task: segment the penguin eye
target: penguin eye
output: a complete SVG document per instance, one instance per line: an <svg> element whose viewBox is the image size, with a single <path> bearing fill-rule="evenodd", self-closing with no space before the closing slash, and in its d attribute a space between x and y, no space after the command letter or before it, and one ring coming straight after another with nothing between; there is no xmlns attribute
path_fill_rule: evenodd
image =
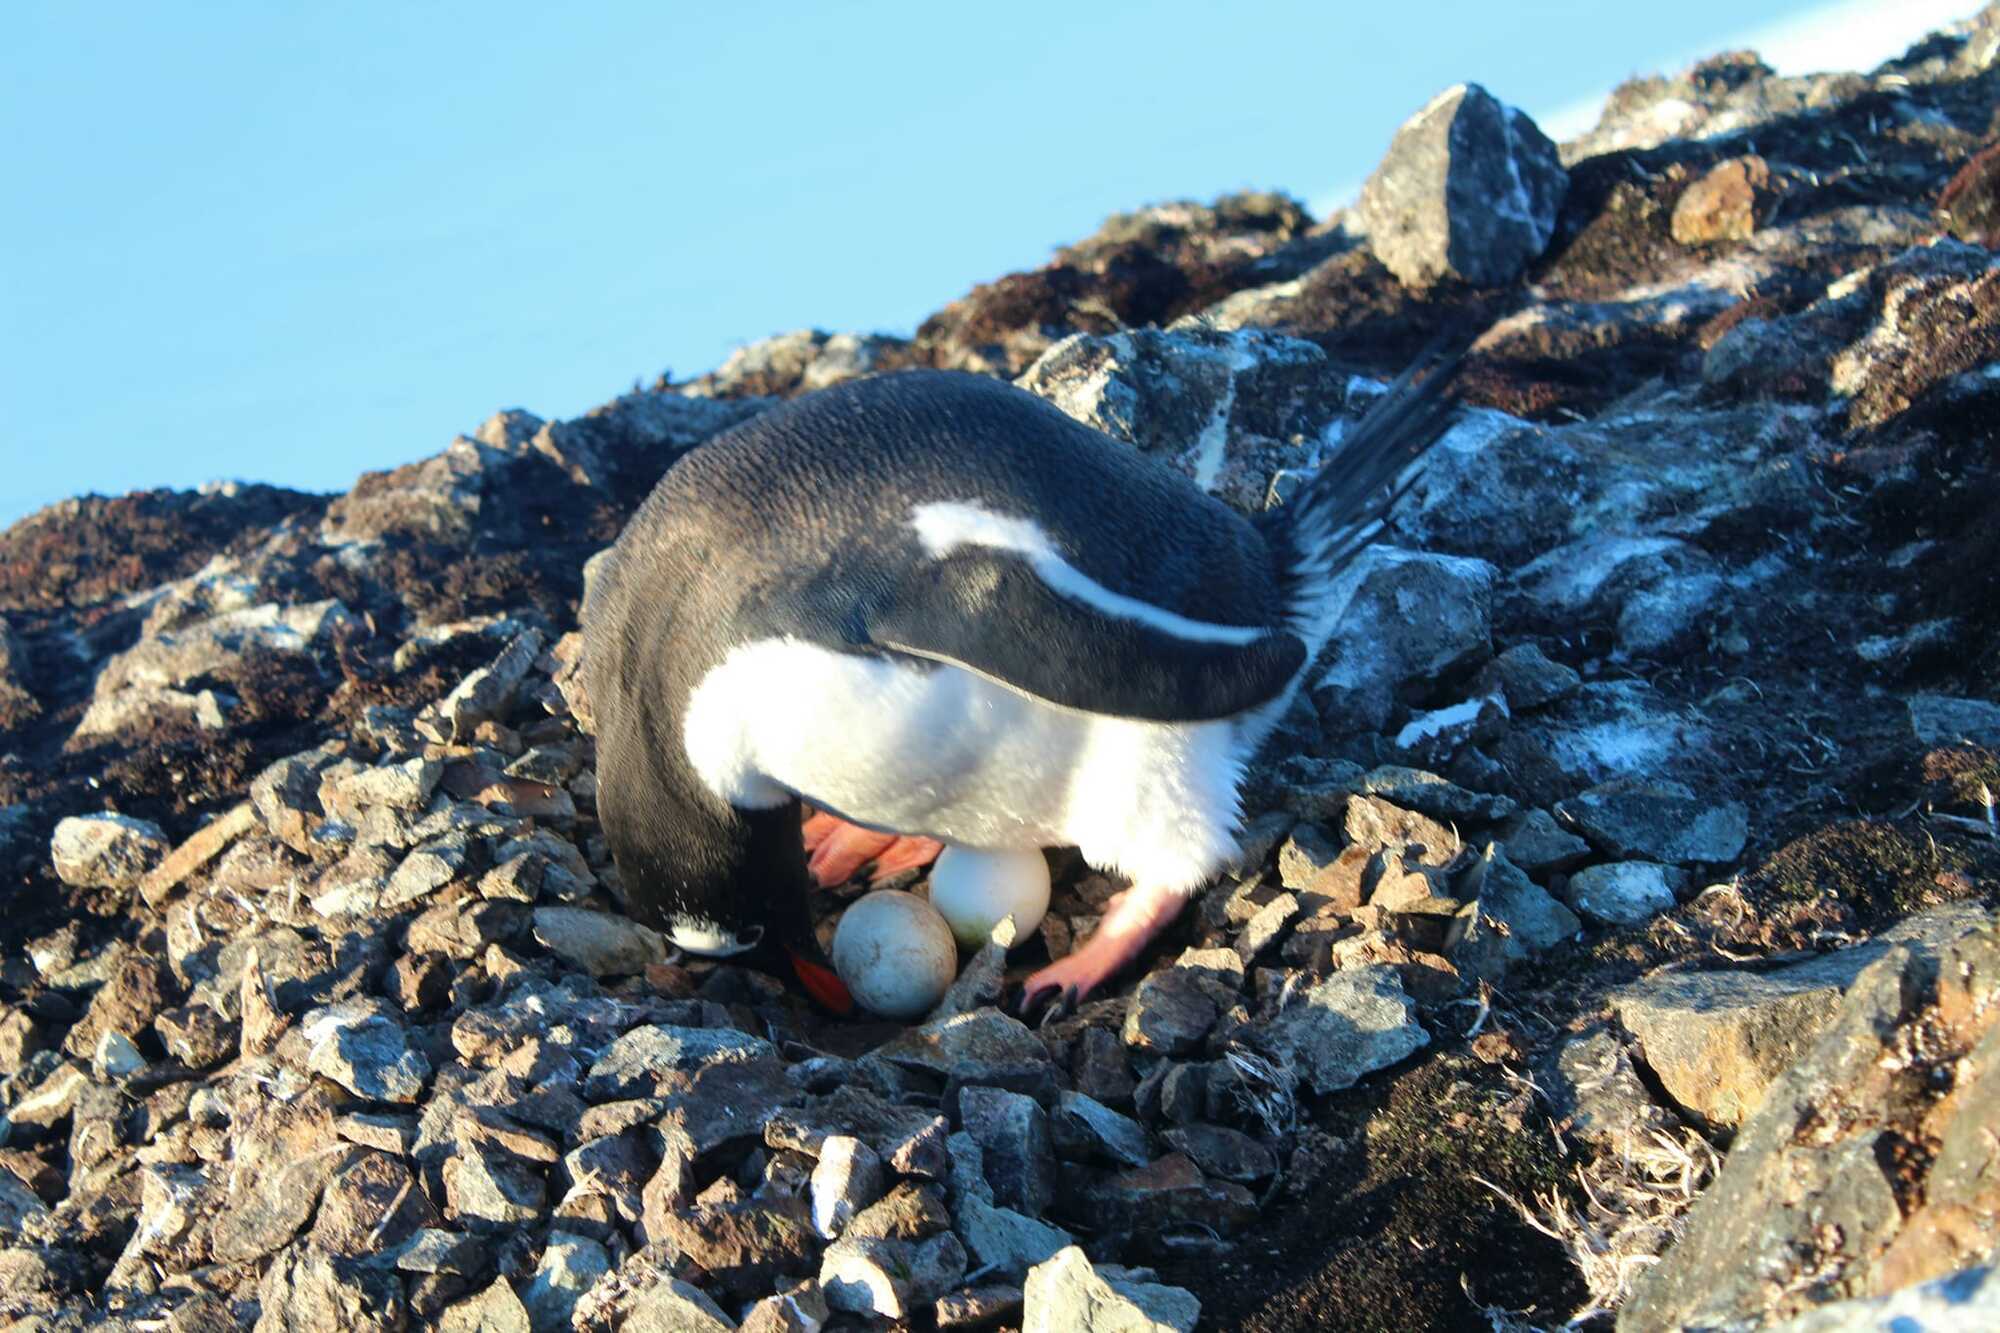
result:
<svg viewBox="0 0 2000 1333"><path fill-rule="evenodd" d="M751 926L737 936L738 945L744 950L753 949L759 945L764 937L765 929L763 925L757 924Z"/></svg>

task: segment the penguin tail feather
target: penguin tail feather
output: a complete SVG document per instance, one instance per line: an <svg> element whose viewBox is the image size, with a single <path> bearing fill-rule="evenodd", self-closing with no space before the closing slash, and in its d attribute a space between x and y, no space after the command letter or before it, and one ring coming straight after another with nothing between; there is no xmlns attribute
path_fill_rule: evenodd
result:
<svg viewBox="0 0 2000 1333"><path fill-rule="evenodd" d="M1464 352L1442 339L1428 347L1386 389L1345 433L1330 456L1290 500L1273 513L1292 550L1293 601L1306 619L1331 579L1382 533L1390 509L1419 478L1427 451L1445 434L1456 407L1443 393L1462 363Z"/></svg>

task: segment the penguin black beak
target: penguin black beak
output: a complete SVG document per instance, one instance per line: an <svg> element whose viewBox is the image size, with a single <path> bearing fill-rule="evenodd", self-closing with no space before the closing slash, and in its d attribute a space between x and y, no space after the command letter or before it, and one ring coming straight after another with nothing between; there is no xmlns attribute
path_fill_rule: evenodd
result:
<svg viewBox="0 0 2000 1333"><path fill-rule="evenodd" d="M783 947L803 988L814 1001L837 1016L845 1017L853 1014L855 1003L848 989L831 967L790 946Z"/></svg>

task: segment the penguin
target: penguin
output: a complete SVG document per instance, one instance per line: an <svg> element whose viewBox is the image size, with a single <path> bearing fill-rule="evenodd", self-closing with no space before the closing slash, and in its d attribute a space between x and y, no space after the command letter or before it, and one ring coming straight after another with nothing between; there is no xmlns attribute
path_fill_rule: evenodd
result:
<svg viewBox="0 0 2000 1333"><path fill-rule="evenodd" d="M634 514L589 588L582 616L585 679L597 726L599 816L632 908L682 950L790 969L809 995L838 1013L852 1002L815 943L807 893L871 856L890 865L920 864L944 845L1001 850L1074 845L1090 864L1130 879L1086 944L1027 979L1018 1003L1074 1005L1129 962L1238 851L1238 790L1246 765L1289 707L1339 613L1333 576L1373 539L1451 417L1443 389L1458 361L1432 351L1397 378L1288 503L1245 518L1176 472L1001 379L917 369L849 381L770 408L679 457Z"/></svg>

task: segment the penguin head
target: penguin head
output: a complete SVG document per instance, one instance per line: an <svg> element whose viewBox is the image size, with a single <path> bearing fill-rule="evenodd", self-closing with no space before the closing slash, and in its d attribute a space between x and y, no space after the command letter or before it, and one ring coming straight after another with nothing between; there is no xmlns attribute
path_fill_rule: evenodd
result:
<svg viewBox="0 0 2000 1333"><path fill-rule="evenodd" d="M816 939L808 897L812 882L805 868L796 804L765 810L727 809L727 813L700 808L704 803L662 802L656 788L639 801L600 798L600 813L633 910L659 929L673 946L697 956L731 959L795 982L819 1005L840 1016L853 1012L854 1002Z"/></svg>

